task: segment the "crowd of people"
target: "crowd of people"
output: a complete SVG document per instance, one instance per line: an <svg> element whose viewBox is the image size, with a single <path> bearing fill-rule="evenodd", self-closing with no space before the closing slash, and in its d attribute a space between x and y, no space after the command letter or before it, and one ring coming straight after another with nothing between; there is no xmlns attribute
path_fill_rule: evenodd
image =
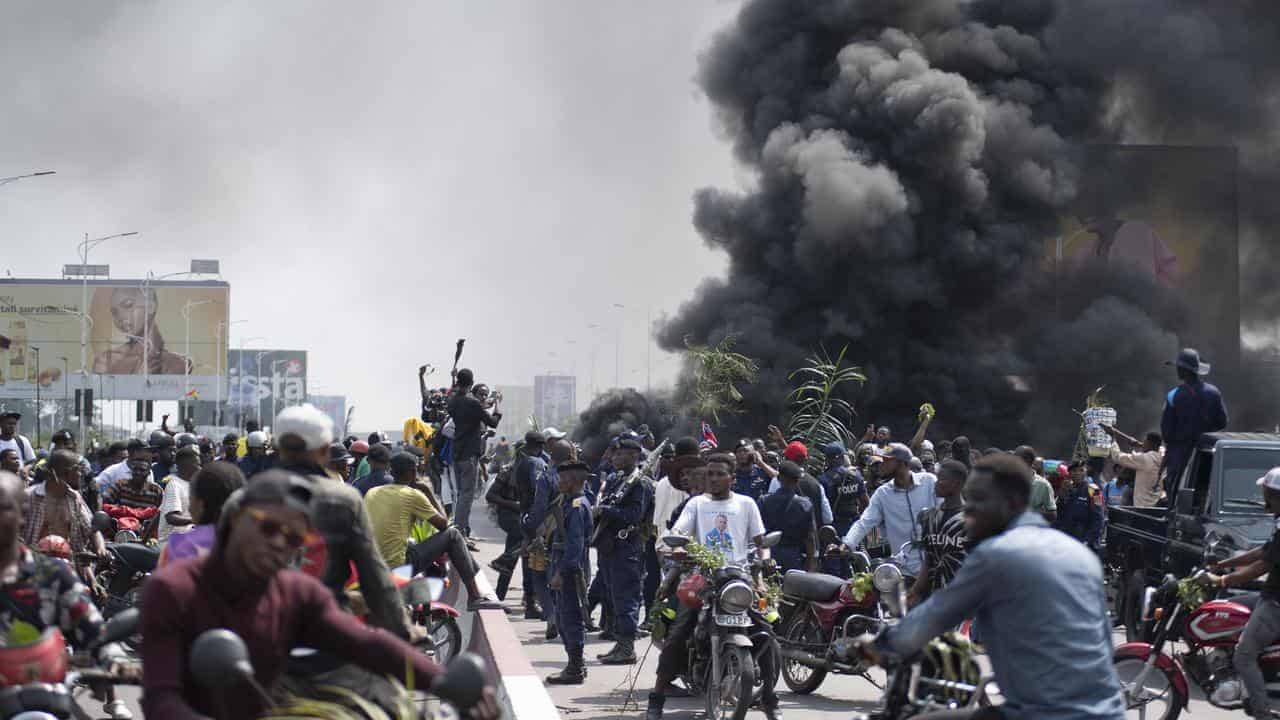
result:
<svg viewBox="0 0 1280 720"><path fill-rule="evenodd" d="M1193 350L1175 359L1181 383L1167 395L1162 427L1138 440L1112 428L1115 445L1105 456L1044 457L1030 446L977 450L965 436L931 442L929 407L908 443L896 442L890 427L871 427L852 445L830 440L813 449L774 426L723 451L710 433L659 443L647 426L624 430L599 449L579 446L557 428L532 429L515 445L492 437L501 417L497 399L466 369L457 370L450 388L429 390L420 370L421 414L406 421L403 441L393 444L383 433L337 439L330 418L310 405L291 406L274 419L270 435L254 423L217 441L197 434L191 421L81 456L71 431L56 431L46 451L16 432L20 414L0 415L0 560L7 575L0 595L12 596L26 584L56 584L56 602L78 604L79 625L61 630L80 644L98 631L92 563L78 562L84 555L108 555L96 513L161 548L160 568L145 586L142 657L145 712L155 717L247 716L259 708L256 695L210 695L184 668L190 645L203 629L226 626L245 638L259 682L268 687L280 680L290 648L304 644L374 674L399 676L427 689L441 670L410 643L414 635L388 568L407 564L417 573L447 559L468 591L468 610L502 607L519 566L525 619L545 622L545 637L563 643L568 663L548 684L580 684L587 678L586 632L615 643L595 660L608 666L637 663L636 641L650 631L669 534L683 535L737 564L754 547L780 569L850 576L842 557L862 548L892 558L908 579L910 612L898 626L862 649L875 660L907 653L963 619L976 619L1010 710L1038 717L1118 717L1124 712L1110 656L1110 627L1096 551L1105 537L1106 504L1159 505L1198 435L1226 427L1226 408ZM693 614L683 609L668 627L645 717L657 720L687 661L684 644L693 629ZM506 537L494 599L480 590L471 523L474 504L482 494ZM776 695L767 687L761 702L766 718L780 717ZM359 579L359 606L371 633L353 615L352 577ZM1048 686L1034 679L1052 673L1079 679ZM6 601L0 624L13 624L22 614ZM123 702L108 700L108 715L129 718ZM474 716L496 713L490 690ZM823 545L819 529L828 525L840 542ZM782 540L766 551L761 539L774 531ZM67 618L41 609L40 618Z"/></svg>

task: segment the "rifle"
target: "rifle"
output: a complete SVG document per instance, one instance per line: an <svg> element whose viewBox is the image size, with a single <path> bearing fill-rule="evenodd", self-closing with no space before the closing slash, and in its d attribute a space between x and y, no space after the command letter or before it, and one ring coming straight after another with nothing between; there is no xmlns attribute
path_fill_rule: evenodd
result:
<svg viewBox="0 0 1280 720"><path fill-rule="evenodd" d="M593 518L596 522L589 545L595 547L603 530L604 523L598 521L603 508L615 505L623 500L629 493L633 487L645 477L651 477L656 471L661 459L661 452L670 441L665 438L660 444L651 451L645 464L636 468L632 472L618 487L615 491L602 498L600 503L593 511ZM631 529L627 528L620 532L629 534ZM620 539L625 539L628 535L621 535Z"/></svg>

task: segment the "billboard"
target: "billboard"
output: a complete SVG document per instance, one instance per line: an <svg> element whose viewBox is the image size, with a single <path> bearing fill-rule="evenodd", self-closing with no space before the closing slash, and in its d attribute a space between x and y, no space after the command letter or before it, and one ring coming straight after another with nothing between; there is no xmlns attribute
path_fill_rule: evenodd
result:
<svg viewBox="0 0 1280 720"><path fill-rule="evenodd" d="M1239 305L1237 150L1231 147L1191 146L1097 145L1083 148L1078 196L1070 209L1060 217L1059 235L1049 240L1046 254L1053 264L1101 260L1112 266L1122 265L1142 272L1156 285L1195 305L1177 331L1181 345L1196 347L1224 373L1238 365L1240 348Z"/></svg>
<svg viewBox="0 0 1280 720"><path fill-rule="evenodd" d="M287 407L305 402L307 397L306 388L307 354L306 350L232 350L228 355L228 368L225 422L242 426L245 420L255 420L264 426L269 426L275 413Z"/></svg>
<svg viewBox="0 0 1280 720"><path fill-rule="evenodd" d="M335 435L341 438L345 433L346 407L346 397L339 395L308 395L307 401L325 413L333 420Z"/></svg>
<svg viewBox="0 0 1280 720"><path fill-rule="evenodd" d="M576 413L576 378L572 376L556 375L535 375L534 394L534 413L540 427L563 425Z"/></svg>
<svg viewBox="0 0 1280 720"><path fill-rule="evenodd" d="M114 386L114 396L121 399L174 400L213 396L226 347L225 337L229 308L229 285L221 281L186 282L130 280L57 280L0 278L0 398L34 399L37 383L45 393L68 382L72 388L80 387L82 317L88 319L84 369L88 375L84 385L97 389L99 375Z"/></svg>

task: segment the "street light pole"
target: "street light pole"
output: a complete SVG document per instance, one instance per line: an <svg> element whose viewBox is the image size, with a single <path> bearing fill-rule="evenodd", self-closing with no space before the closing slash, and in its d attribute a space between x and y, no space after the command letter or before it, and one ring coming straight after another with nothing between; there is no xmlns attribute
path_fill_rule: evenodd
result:
<svg viewBox="0 0 1280 720"><path fill-rule="evenodd" d="M243 360L246 344L250 342L254 342L267 339L262 336L254 336L246 339L242 336L240 343L240 348L237 360L238 364L238 381L240 392L239 398L241 410L239 413L238 424L242 433L244 429L244 414L243 410L244 394ZM256 387L257 379L255 377L255 389L254 406L258 406ZM260 412L255 411L255 416L260 418Z"/></svg>
<svg viewBox="0 0 1280 720"><path fill-rule="evenodd" d="M214 425L218 427L222 426L222 362L223 358L229 354L222 346L223 334L225 330L228 347L231 325L246 322L246 320L230 321L219 321L217 336L215 340L216 382L216 394L214 416Z"/></svg>
<svg viewBox="0 0 1280 720"><path fill-rule="evenodd" d="M189 398L190 392L189 381L190 373L193 363L190 351L190 313L192 308L202 305L211 304L213 300L203 300L197 301L189 300L183 306L182 313L184 317L186 334L184 351L186 358L184 364L184 392L180 422L184 422L190 414L190 402Z"/></svg>
<svg viewBox="0 0 1280 720"><path fill-rule="evenodd" d="M256 371L255 394L254 400L255 408L255 414L259 427L262 428L261 408L261 404L258 397L262 377L261 374L261 360L264 355L271 354L268 352L260 352L256 354Z"/></svg>
<svg viewBox="0 0 1280 720"><path fill-rule="evenodd" d="M619 312L615 327L615 388L621 388L620 375L620 352L622 332L622 324L625 317L623 313ZM613 307L620 311L625 310L625 306L620 303L613 303Z"/></svg>
<svg viewBox="0 0 1280 720"><path fill-rule="evenodd" d="M69 388L69 362L67 356L59 356L59 359L64 363L64 372L63 376L64 384L64 403L63 410L69 418L70 413Z"/></svg>
<svg viewBox="0 0 1280 720"><path fill-rule="evenodd" d="M34 346L29 346L35 357L36 367L36 406L35 410L37 430L36 431L36 446L40 448L40 437L42 429L41 410L41 394L40 390L41 386L40 377L40 349Z"/></svg>
<svg viewBox="0 0 1280 720"><path fill-rule="evenodd" d="M31 173L3 178L0 178L0 186L6 185L24 179L43 176L47 176L56 174L56 171L41 171Z"/></svg>
<svg viewBox="0 0 1280 720"><path fill-rule="evenodd" d="M82 275L82 301L80 309L81 325L80 352L80 384L82 391L87 385L87 341L89 317L87 310L88 299L87 286L88 275ZM88 254L90 249L107 240L138 235L138 231L132 231L97 238L91 240L86 232L84 241L78 247L82 266L88 266ZM79 439L81 449L85 446L85 437L86 425L83 418L84 414L80 412ZM82 272L88 268L82 267Z"/></svg>

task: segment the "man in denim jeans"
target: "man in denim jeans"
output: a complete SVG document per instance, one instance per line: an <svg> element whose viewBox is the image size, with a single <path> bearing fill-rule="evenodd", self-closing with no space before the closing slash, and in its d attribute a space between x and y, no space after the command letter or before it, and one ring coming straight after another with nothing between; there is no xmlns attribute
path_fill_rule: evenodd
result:
<svg viewBox="0 0 1280 720"><path fill-rule="evenodd" d="M497 427L501 419L501 413L490 413L483 402L472 393L474 385L474 375L472 369L464 368L457 372L453 398L449 404L449 414L453 420L455 429L452 446L453 469L458 491L455 510L455 524L465 535L470 536L469 520L478 478L480 460L484 449L484 439L483 434L485 427Z"/></svg>
<svg viewBox="0 0 1280 720"><path fill-rule="evenodd" d="M1207 575L1207 582L1220 588L1246 583L1267 574L1267 579L1234 652L1233 665L1248 693L1247 706L1252 717L1268 717L1270 706L1266 684L1258 660L1263 650L1280 638L1280 527L1266 544L1215 564L1210 568L1215 571L1238 568L1235 572L1223 575ZM1268 511L1280 519L1280 467L1275 467L1256 481L1263 490L1264 501Z"/></svg>

